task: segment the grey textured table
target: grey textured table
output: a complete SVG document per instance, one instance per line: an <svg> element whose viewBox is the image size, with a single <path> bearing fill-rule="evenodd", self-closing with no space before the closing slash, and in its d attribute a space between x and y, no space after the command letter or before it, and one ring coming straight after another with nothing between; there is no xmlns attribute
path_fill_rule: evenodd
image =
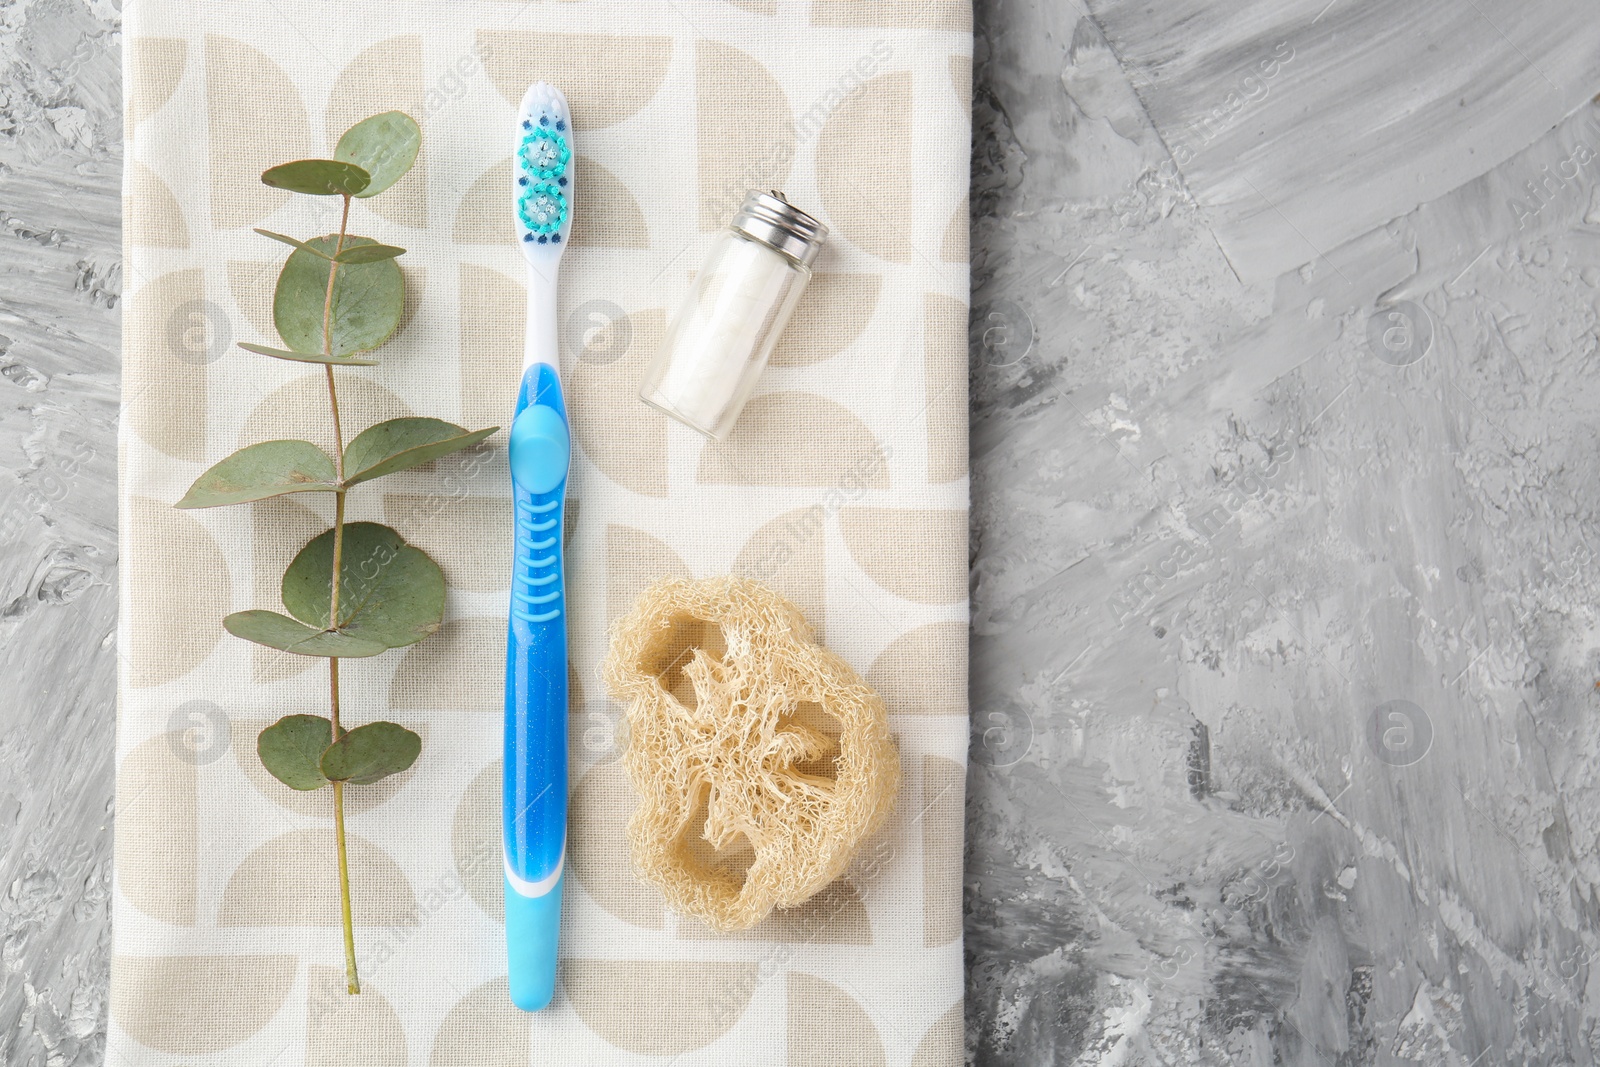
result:
<svg viewBox="0 0 1600 1067"><path fill-rule="evenodd" d="M1600 385L1595 374L1600 248L1594 41L1559 5L1181 0L1158 6L1112 0L986 0L978 5L973 183L973 740L968 809L968 1057L982 1064L1595 1063L1600 865L1600 625L1591 522L1600 503ZM0 451L0 707L0 921L0 1057L9 1065L97 1064L103 1061L113 778L120 136L117 0L10 0L0 18Z"/></svg>

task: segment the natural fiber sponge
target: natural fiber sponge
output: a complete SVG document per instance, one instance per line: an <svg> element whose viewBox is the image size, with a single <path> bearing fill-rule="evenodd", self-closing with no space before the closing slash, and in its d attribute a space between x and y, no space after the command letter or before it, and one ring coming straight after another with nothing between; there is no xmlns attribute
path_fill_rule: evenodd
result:
<svg viewBox="0 0 1600 1067"><path fill-rule="evenodd" d="M632 859L642 879L660 888L676 911L721 930L743 930L764 919L772 909L799 905L842 875L856 849L889 815L900 781L899 763L882 700L843 659L817 643L811 626L791 602L754 580L725 577L702 581L667 579L644 591L631 613L616 623L603 673L613 697L628 704L624 766L641 800L628 828Z"/></svg>

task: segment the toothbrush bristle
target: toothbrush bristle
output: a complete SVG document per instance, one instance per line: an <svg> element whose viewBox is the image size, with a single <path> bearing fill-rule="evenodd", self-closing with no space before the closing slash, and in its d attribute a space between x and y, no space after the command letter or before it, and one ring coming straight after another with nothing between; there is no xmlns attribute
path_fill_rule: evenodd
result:
<svg viewBox="0 0 1600 1067"><path fill-rule="evenodd" d="M516 154L515 215L523 246L529 254L540 248L559 250L564 244L571 218L570 182L573 159L569 110L564 96L551 85L540 82L530 87L523 100Z"/></svg>

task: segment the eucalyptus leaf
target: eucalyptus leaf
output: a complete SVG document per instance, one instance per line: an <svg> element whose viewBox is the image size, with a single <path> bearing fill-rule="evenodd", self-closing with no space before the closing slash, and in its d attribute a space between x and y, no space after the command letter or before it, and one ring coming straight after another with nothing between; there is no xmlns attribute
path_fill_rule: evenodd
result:
<svg viewBox="0 0 1600 1067"><path fill-rule="evenodd" d="M321 774L331 781L342 781L354 784L370 784L410 768L420 752L422 738L414 732L391 722L378 721L358 727L331 744L321 756Z"/></svg>
<svg viewBox="0 0 1600 1067"><path fill-rule="evenodd" d="M420 149L421 133L417 123L408 115L399 111L389 111L368 118L350 128L341 136L334 154L337 159L357 165L370 175L370 183L357 196L370 197L389 188L411 168Z"/></svg>
<svg viewBox="0 0 1600 1067"><path fill-rule="evenodd" d="M238 342L239 347L251 352L289 361L330 364L336 366L377 366L378 361L350 355L338 356L325 356L320 353L302 353L250 343Z"/></svg>
<svg viewBox="0 0 1600 1067"><path fill-rule="evenodd" d="M329 719L317 716L297 714L286 716L261 732L258 737L257 752L264 767L282 783L295 790L310 792L329 783L321 769L321 760L332 740L332 725Z"/></svg>
<svg viewBox="0 0 1600 1067"><path fill-rule="evenodd" d="M493 434L499 427L470 432L457 425L433 418L399 418L379 423L360 433L345 449L344 466L347 485L352 485L423 464L453 452L470 447Z"/></svg>
<svg viewBox="0 0 1600 1067"><path fill-rule="evenodd" d="M324 258L328 258L325 254L313 248L304 241L285 235L255 227L254 232L261 235L296 248L309 251Z"/></svg>
<svg viewBox="0 0 1600 1067"><path fill-rule="evenodd" d="M403 281L400 269L393 259L335 265L329 261L340 241L336 234L309 240L310 250L298 250L290 255L280 272L274 302L274 321L280 335L289 349L306 354L324 353L323 327L330 270L336 270L333 289L331 354L337 356L374 349L386 341L398 327L404 307ZM367 237L346 236L344 249L378 243Z"/></svg>
<svg viewBox="0 0 1600 1067"><path fill-rule="evenodd" d="M304 491L331 491L337 488L334 461L321 449L308 441L280 440L260 443L241 449L214 465L197 479L176 507L187 509L204 508L236 504Z"/></svg>
<svg viewBox="0 0 1600 1067"><path fill-rule="evenodd" d="M283 602L290 614L308 626L391 648L414 644L436 631L442 621L445 604L445 583L438 565L421 550L407 544L398 532L377 523L362 522L345 524L340 571L339 619L329 623L334 531L327 531L304 546L284 574L281 590Z"/></svg>
<svg viewBox="0 0 1600 1067"><path fill-rule="evenodd" d="M275 612L257 609L233 613L224 618L223 625L232 635L266 646L299 655L329 658L361 658L380 654L392 646L364 637L336 632L309 625Z"/></svg>
<svg viewBox="0 0 1600 1067"><path fill-rule="evenodd" d="M387 259L392 259L404 254L406 250L397 246L378 244L362 244L346 248L333 257L334 261L340 263L367 263Z"/></svg>
<svg viewBox="0 0 1600 1067"><path fill-rule="evenodd" d="M261 181L268 186L309 195L360 195L372 185L372 175L362 167L345 159L305 159L279 165L268 169L261 176Z"/></svg>

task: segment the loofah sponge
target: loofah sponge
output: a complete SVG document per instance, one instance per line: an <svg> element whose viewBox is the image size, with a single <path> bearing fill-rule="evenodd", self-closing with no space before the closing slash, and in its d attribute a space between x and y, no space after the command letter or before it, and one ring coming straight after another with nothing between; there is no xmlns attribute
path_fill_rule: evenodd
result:
<svg viewBox="0 0 1600 1067"><path fill-rule="evenodd" d="M754 580L726 577L704 581L664 580L642 594L631 613L616 623L603 673L613 697L628 704L624 766L641 801L628 827L632 858L641 877L661 889L674 909L720 930L745 930L774 909L800 905L842 874L859 845L888 817L901 778L882 700L842 658L816 643L813 628L789 601Z"/></svg>

